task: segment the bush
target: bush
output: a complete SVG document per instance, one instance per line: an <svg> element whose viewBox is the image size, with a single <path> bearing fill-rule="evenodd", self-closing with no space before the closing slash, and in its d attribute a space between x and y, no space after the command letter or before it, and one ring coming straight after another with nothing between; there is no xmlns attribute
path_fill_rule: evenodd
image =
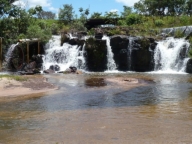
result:
<svg viewBox="0 0 192 144"><path fill-rule="evenodd" d="M26 34L28 38L37 38L41 40L43 42L48 42L48 41L51 37L51 30L49 29L41 29L40 26L36 25L32 25L30 26L29 26L27 30L27 34Z"/></svg>
<svg viewBox="0 0 192 144"><path fill-rule="evenodd" d="M185 15L180 17L180 21L181 25L187 25L191 23L189 21L190 17Z"/></svg>
<svg viewBox="0 0 192 144"><path fill-rule="evenodd" d="M156 25L154 26L161 27L164 25L164 21L160 19L156 19L158 20L155 20L154 24Z"/></svg>
<svg viewBox="0 0 192 144"><path fill-rule="evenodd" d="M109 30L107 35L112 36L113 35L117 35L121 34L121 30L117 28L112 28L114 29Z"/></svg>
<svg viewBox="0 0 192 144"><path fill-rule="evenodd" d="M184 37L184 33L180 30L176 30L174 34L175 39L176 38L180 38Z"/></svg>
<svg viewBox="0 0 192 144"><path fill-rule="evenodd" d="M57 24L53 23L51 26L51 31L53 35L54 35L58 34L59 30L59 28Z"/></svg>
<svg viewBox="0 0 192 144"><path fill-rule="evenodd" d="M124 20L119 20L117 23L117 25L122 26L126 26L126 21Z"/></svg>
<svg viewBox="0 0 192 144"><path fill-rule="evenodd" d="M87 30L83 23L81 21L77 21L75 22L71 25L72 30L73 29L79 31L86 31Z"/></svg>
<svg viewBox="0 0 192 144"><path fill-rule="evenodd" d="M137 14L133 14L135 13L131 14L126 17L126 21L127 25L139 24L142 23L142 18Z"/></svg>

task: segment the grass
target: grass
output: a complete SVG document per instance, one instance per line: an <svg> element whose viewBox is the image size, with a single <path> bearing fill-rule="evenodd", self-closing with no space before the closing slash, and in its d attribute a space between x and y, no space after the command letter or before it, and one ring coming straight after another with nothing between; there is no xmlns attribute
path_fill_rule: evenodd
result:
<svg viewBox="0 0 192 144"><path fill-rule="evenodd" d="M18 81L27 81L27 78L22 76L16 75L11 75L5 74L7 75L0 75L0 79L4 78L11 79Z"/></svg>

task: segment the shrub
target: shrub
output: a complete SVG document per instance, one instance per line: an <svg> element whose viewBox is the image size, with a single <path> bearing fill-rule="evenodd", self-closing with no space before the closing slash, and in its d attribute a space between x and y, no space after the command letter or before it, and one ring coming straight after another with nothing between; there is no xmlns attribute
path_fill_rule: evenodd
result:
<svg viewBox="0 0 192 144"><path fill-rule="evenodd" d="M71 25L72 30L73 29L79 31L86 31L87 30L83 23L81 21L77 21L75 22Z"/></svg>
<svg viewBox="0 0 192 144"><path fill-rule="evenodd" d="M160 19L156 19L158 20L155 20L154 24L156 25L154 26L161 27L164 25L164 21Z"/></svg>
<svg viewBox="0 0 192 144"><path fill-rule="evenodd" d="M126 21L127 25L139 24L143 22L142 21L141 17L137 14L131 13L133 14L131 14L126 17Z"/></svg>
<svg viewBox="0 0 192 144"><path fill-rule="evenodd" d="M185 15L183 16L181 16L180 19L180 24L182 25L186 25L190 24L189 19L190 17Z"/></svg>
<svg viewBox="0 0 192 144"><path fill-rule="evenodd" d="M26 34L28 38L37 38L41 40L43 42L47 42L51 37L51 30L49 29L41 29L40 26L36 25L33 25L29 26L27 30L27 34Z"/></svg>
<svg viewBox="0 0 192 144"><path fill-rule="evenodd" d="M117 23L117 25L122 26L126 26L126 21L124 20L119 20Z"/></svg>
<svg viewBox="0 0 192 144"><path fill-rule="evenodd" d="M184 37L184 33L180 30L176 30L174 34L175 39L176 38L180 38Z"/></svg>
<svg viewBox="0 0 192 144"><path fill-rule="evenodd" d="M121 30L117 28L113 28L115 29L112 29L108 31L108 35L112 36L110 35L116 35L121 34Z"/></svg>

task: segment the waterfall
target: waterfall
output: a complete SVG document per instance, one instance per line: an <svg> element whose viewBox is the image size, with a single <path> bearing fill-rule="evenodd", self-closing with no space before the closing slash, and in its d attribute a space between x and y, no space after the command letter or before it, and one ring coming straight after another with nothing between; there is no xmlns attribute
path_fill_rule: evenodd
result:
<svg viewBox="0 0 192 144"><path fill-rule="evenodd" d="M19 68L17 67L19 66L23 63L24 59L23 61L24 56L23 51L21 48L16 49L19 44L19 42L16 44L12 44L8 50L5 56L5 61L3 63L3 67L7 70L11 70Z"/></svg>
<svg viewBox="0 0 192 144"><path fill-rule="evenodd" d="M110 38L107 36L103 36L102 40L106 40L107 48L107 67L108 71L116 70L117 67L116 66L115 62L113 58L114 55L111 48L110 43Z"/></svg>
<svg viewBox="0 0 192 144"><path fill-rule="evenodd" d="M132 60L131 58L133 45L133 39L134 41L133 37L129 37L129 41L128 50L128 55L129 67L128 65L129 70L131 70L131 66Z"/></svg>
<svg viewBox="0 0 192 144"><path fill-rule="evenodd" d="M50 40L46 46L45 54L44 59L44 69L50 69L48 68L52 65L58 65L60 66L60 70L63 71L70 67L70 66L74 66L80 69L85 68L85 60L83 55L84 51L83 53L84 47L81 52L80 48L82 48L77 46L78 45L73 46L67 43L64 43L61 47L60 44L60 40L61 36L53 36L51 40Z"/></svg>
<svg viewBox="0 0 192 144"><path fill-rule="evenodd" d="M185 72L185 69L188 58L185 57L187 57L187 53L190 45L189 42L184 39L175 39L172 37L170 37L166 39L166 40L158 42L155 52L154 57L155 67L155 71L170 72Z"/></svg>

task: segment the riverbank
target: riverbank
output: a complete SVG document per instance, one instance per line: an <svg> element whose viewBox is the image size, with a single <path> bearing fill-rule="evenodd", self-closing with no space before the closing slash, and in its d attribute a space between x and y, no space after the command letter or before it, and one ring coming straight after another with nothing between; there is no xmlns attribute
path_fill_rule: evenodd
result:
<svg viewBox="0 0 192 144"><path fill-rule="evenodd" d="M23 80L17 80L5 77L1 78L0 79L0 100L8 98L12 98L29 97L33 97L39 94L57 90L58 88L57 86L52 84L53 83L48 82L48 78L42 75L33 75L31 76L21 76ZM116 87L123 89L129 90L136 87L146 85L137 79L133 78L113 77L109 77L107 78L91 78L84 81L85 85L89 87L98 87L102 87L105 89ZM67 75L70 77L72 76L68 81L66 77L62 79L64 79L70 83L71 79L75 79L80 76L78 75L71 74ZM61 77L55 76L60 79Z"/></svg>
<svg viewBox="0 0 192 144"><path fill-rule="evenodd" d="M0 78L0 98L5 98L7 97L12 98L20 96L35 94L49 92L47 91L52 91L58 89L57 87L52 84L48 82L46 78L40 75L37 75L33 76L23 76L26 80L19 81L9 78L6 77Z"/></svg>

